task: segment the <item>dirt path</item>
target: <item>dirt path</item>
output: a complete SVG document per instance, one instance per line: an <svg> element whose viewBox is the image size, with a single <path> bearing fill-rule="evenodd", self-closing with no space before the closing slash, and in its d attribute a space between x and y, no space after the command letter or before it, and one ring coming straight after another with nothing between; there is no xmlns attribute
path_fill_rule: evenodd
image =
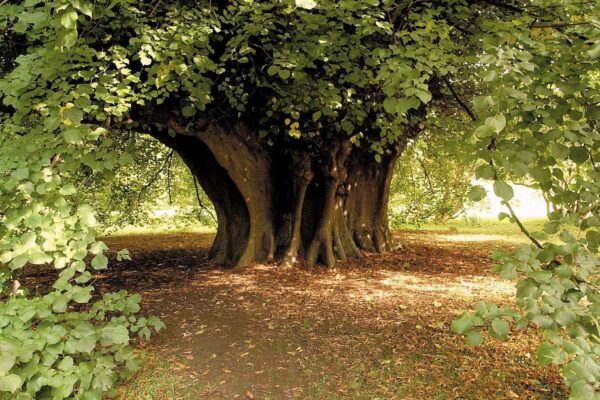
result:
<svg viewBox="0 0 600 400"><path fill-rule="evenodd" d="M561 398L565 396L556 371L537 371L532 354L536 341L534 332L513 336L509 343L490 342L478 348L468 348L450 329L450 320L480 299L509 303L513 288L487 271L493 262L486 256L501 243L427 232L398 232L406 249L384 256L374 255L336 269L282 270L273 265L255 265L240 272L227 271L203 262L210 239L208 235L192 234L116 237L105 240L114 249L129 248L135 261L123 263L100 281L100 290L122 288L143 293L144 313L160 316L169 327L147 346L148 361L135 379L120 389L120 399L440 399Z"/></svg>

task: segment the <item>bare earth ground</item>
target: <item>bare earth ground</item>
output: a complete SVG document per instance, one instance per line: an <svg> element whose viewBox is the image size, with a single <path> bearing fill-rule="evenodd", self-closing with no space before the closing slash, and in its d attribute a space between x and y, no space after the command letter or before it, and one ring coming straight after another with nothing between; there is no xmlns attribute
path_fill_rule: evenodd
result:
<svg viewBox="0 0 600 400"><path fill-rule="evenodd" d="M458 314L481 299L509 304L513 290L510 282L501 281L488 271L493 262L487 256L498 246L512 246L493 237L433 232L401 231L396 234L406 248L384 256L376 255L353 261L333 270L319 268L282 270L273 265L254 265L240 272L224 270L203 261L211 240L211 235L190 233L112 237L105 240L112 249L129 248L134 260L120 263L98 282L99 292L123 288L143 294L143 313L161 317L168 327L146 345L147 359L138 375L119 389L119 399L499 399L507 398L534 399L566 398L564 389L557 371L536 369L533 355L538 336L534 330L513 335L507 343L490 341L477 348L470 348L450 330L450 322Z"/></svg>

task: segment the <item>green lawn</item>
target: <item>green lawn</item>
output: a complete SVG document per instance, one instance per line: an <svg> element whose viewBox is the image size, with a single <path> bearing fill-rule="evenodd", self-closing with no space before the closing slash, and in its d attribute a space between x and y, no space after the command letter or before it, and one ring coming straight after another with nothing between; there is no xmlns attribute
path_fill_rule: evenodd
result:
<svg viewBox="0 0 600 400"><path fill-rule="evenodd" d="M452 220L442 224L428 223L419 226L413 225L406 225L401 227L401 229L407 229L424 230L444 232L451 231L457 233L476 235L496 235L514 239L524 236L516 224L512 223L506 219L501 221L496 218L483 218L471 219L459 218L461 219ZM539 218L525 218L520 221L531 232L542 230L546 220Z"/></svg>

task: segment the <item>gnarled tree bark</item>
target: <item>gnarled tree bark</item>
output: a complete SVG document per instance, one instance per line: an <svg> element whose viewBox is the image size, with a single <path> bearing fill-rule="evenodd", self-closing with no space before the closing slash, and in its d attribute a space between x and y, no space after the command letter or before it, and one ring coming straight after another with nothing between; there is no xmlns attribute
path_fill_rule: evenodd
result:
<svg viewBox="0 0 600 400"><path fill-rule="evenodd" d="M359 150L348 141L340 140L315 154L299 148L281 153L277 147L264 144L257 134L241 124L224 125L210 124L186 127L171 121L166 125L176 133L173 137L158 129L150 133L176 151L188 166L214 205L218 220L218 230L208 257L220 264L238 268L253 262L268 261L280 256L282 266L291 267L302 257L308 266L319 262L327 266L334 266L338 260L361 256L361 251L380 252L392 250L396 247L387 222L387 207L392 175L395 163L404 148L404 141L400 142L393 152L383 157L382 162L376 162L372 154Z"/></svg>

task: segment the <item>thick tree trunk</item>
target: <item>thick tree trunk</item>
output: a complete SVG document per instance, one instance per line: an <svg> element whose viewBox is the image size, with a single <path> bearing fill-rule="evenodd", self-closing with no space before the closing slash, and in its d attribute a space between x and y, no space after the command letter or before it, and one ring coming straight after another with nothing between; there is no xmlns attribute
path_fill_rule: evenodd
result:
<svg viewBox="0 0 600 400"><path fill-rule="evenodd" d="M355 157L348 167L349 175L346 185L347 197L345 208L349 229L358 247L363 250L371 252L383 252L396 249L396 244L389 228L387 213L391 182L396 161L403 151L406 143L402 140L396 147L392 153L382 158L380 163L369 162L362 157Z"/></svg>
<svg viewBox="0 0 600 400"><path fill-rule="evenodd" d="M303 153L294 153L291 159L291 175L292 179L291 196L291 202L293 206L291 210L291 233L289 237L289 242L281 260L282 267L290 268L296 263L302 240L301 232L304 203L308 186L311 182L314 176L311 165L311 161L307 154Z"/></svg>
<svg viewBox="0 0 600 400"><path fill-rule="evenodd" d="M384 157L381 163L377 163L371 154L361 153L346 140L334 144L317 156L300 149L278 152L277 148L263 145L257 135L240 125L226 127L210 125L195 130L172 123L168 126L177 133L174 137L154 131L153 135L178 152L214 204L218 219L218 229L209 257L217 263L238 268L252 262L268 261L280 256L282 266L291 267L302 257L308 266L318 262L331 267L339 260L361 256L361 250L381 252L394 249L395 245L387 223L387 204L394 165L403 148L400 144L393 153Z"/></svg>

